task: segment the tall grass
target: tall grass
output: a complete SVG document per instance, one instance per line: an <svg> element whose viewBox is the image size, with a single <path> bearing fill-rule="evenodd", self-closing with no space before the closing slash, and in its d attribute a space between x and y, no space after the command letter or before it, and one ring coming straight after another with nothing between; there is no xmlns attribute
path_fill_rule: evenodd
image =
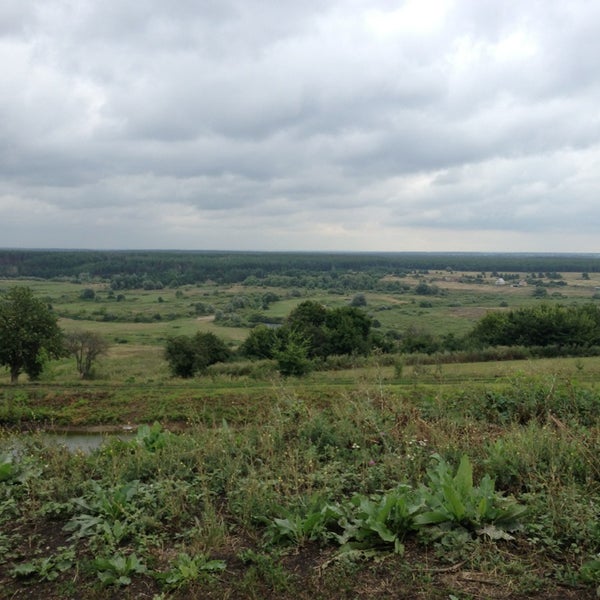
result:
<svg viewBox="0 0 600 600"><path fill-rule="evenodd" d="M131 574L113 575L142 582L159 592L166 575L186 562L182 555L219 558L238 569L238 576L206 574L182 585L182 590L220 597L244 593L247 597L264 595L265 580L276 581L282 597L302 597L302 584L287 571L273 571L280 548L268 545L267 525L283 515L305 514L312 506L345 505L351 497L376 498L403 485L416 489L425 480L434 455L454 466L467 456L478 480L488 473L496 482L496 489L529 507L524 527L510 547L515 554L506 565L493 564L494 576L510 578L509 572L533 554L550 579L536 584L547 590L557 581L580 585L579 567L600 550L600 474L597 466L600 409L597 394L587 388L550 377L519 378L491 393L476 385L461 390L418 385L399 390L374 373L376 378L322 397L305 393L304 387L279 380L272 385L269 401L234 404L228 414L218 402L200 418L190 417L186 430L173 434L158 426L141 429L134 441L113 440L90 454L71 453L35 435L16 440L6 431L0 438L0 518L8 557L0 567L0 581L7 590L19 590L23 580L14 573L31 570L34 582L51 563L32 562L32 557L58 557L65 547L75 552L71 567L55 579L63 583L77 573L90 598L102 596L91 558L100 557L105 568L132 569ZM442 561L464 562L471 569L488 569L489 547L478 538L455 534L451 537L415 541ZM122 562L133 553L144 564L137 573L135 560ZM34 541L26 543L22 532L35 533ZM252 580L260 563L265 570L260 578ZM424 571L417 585L428 586ZM334 568L324 577L334 577Z"/></svg>

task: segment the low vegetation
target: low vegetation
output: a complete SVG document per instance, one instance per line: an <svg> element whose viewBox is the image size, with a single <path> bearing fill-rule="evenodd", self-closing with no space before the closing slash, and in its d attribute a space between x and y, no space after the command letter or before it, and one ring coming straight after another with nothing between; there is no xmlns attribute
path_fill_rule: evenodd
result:
<svg viewBox="0 0 600 600"><path fill-rule="evenodd" d="M493 394L474 386L462 391L421 388L392 392L368 381L355 390L315 401L285 387L265 406L234 424L204 416L175 433L158 424L140 427L133 439L114 438L87 454L49 443L38 435L15 438L7 431L1 439L0 479L3 559L0 568L1 587L15 595L21 589L31 597L62 598L84 590L88 598L129 597L224 597L323 598L396 596L410 598L486 597L491 598L593 598L600 579L597 554L599 550L600 474L597 463L599 405L587 388L547 379L525 379Z"/></svg>
<svg viewBox="0 0 600 600"><path fill-rule="evenodd" d="M260 272L260 257L216 255L202 258L138 253L127 273L120 253L37 255L7 256L1 267L56 278L0 281L4 299L17 287L65 333L61 352L52 347L19 365L20 381L11 384L11 368L0 379L0 591L10 598L275 598L572 599L596 598L600 587L600 411L596 331L598 273L589 259L562 273L559 259L514 272L521 262L477 263L478 270L457 272L454 264L435 265L419 255L411 269L386 257L309 257L274 256ZM48 431L93 427L114 432L91 450L78 450L56 442Z"/></svg>

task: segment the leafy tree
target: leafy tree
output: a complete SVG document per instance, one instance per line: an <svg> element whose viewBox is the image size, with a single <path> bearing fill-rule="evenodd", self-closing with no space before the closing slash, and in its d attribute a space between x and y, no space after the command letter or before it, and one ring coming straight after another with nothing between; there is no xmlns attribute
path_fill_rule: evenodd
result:
<svg viewBox="0 0 600 600"><path fill-rule="evenodd" d="M574 347L587 347L600 344L600 309L593 304L565 307L561 305L543 304L537 306L502 312L490 312L477 323L470 335L471 339L481 346L492 345L501 345L548 346L552 345Z"/></svg>
<svg viewBox="0 0 600 600"><path fill-rule="evenodd" d="M440 290L435 284L429 285L425 281L421 281L414 289L415 294L422 295L428 295L426 296L435 295L440 295Z"/></svg>
<svg viewBox="0 0 600 600"><path fill-rule="evenodd" d="M328 309L318 302L312 301L305 301L298 305L287 318L283 328L282 335L286 335L290 332L297 334L307 343L308 358L325 358L330 355L362 354L367 355L371 349L372 341L370 334L372 320L366 313L356 307L348 306L332 309Z"/></svg>
<svg viewBox="0 0 600 600"><path fill-rule="evenodd" d="M239 351L243 356L261 359L269 359L273 358L279 344L279 338L275 329L263 325L259 325L253 328L247 338L240 346Z"/></svg>
<svg viewBox="0 0 600 600"><path fill-rule="evenodd" d="M317 357L325 357L328 353L328 344L327 335L324 329L328 311L321 303L309 300L301 303L288 315L285 325L286 330L290 330L295 332L305 339L308 344L307 351L310 358Z"/></svg>
<svg viewBox="0 0 600 600"><path fill-rule="evenodd" d="M360 309L353 307L341 307L327 312L325 323L325 328L328 354L341 355L359 354L367 355L371 348L370 331L372 322L370 317Z"/></svg>
<svg viewBox="0 0 600 600"><path fill-rule="evenodd" d="M45 362L48 358L58 358L64 353L62 332L57 323L57 318L43 301L34 297L30 288L17 286L10 289L0 300L0 365L7 366L10 370L11 383L16 383L21 372L25 372L32 379L37 379L43 370Z"/></svg>
<svg viewBox="0 0 600 600"><path fill-rule="evenodd" d="M264 294L263 295L261 300L262 304L262 308L265 310L268 309L269 305L272 303L277 302L280 298L278 295L273 292L268 292Z"/></svg>
<svg viewBox="0 0 600 600"><path fill-rule="evenodd" d="M494 311L490 311L483 317L478 322L468 337L473 340L475 344L483 347L493 345L510 345L515 342L510 338L512 332L508 331L508 315L506 312Z"/></svg>
<svg viewBox="0 0 600 600"><path fill-rule="evenodd" d="M390 333L383 334L378 331L374 331L376 332L371 332L370 339L371 337L371 346L372 350L377 351L381 353L389 354L394 353L397 349L397 345L392 335L387 335Z"/></svg>
<svg viewBox="0 0 600 600"><path fill-rule="evenodd" d="M406 353L421 353L432 354L438 351L440 348L438 340L429 332L414 326L409 326L402 337L400 348L401 352Z"/></svg>
<svg viewBox="0 0 600 600"><path fill-rule="evenodd" d="M192 336L177 336L168 339L165 348L165 357L169 364L172 375L187 378L192 377L198 373L205 371L207 367L218 362L222 362L228 359L231 353L223 341L214 334L209 332L199 332Z"/></svg>
<svg viewBox="0 0 600 600"><path fill-rule="evenodd" d="M293 330L288 333L281 349L275 351L275 357L277 361L280 374L284 376L301 376L307 374L312 369L312 363L308 357L309 343L300 333Z"/></svg>
<svg viewBox="0 0 600 600"><path fill-rule="evenodd" d="M107 341L98 334L91 331L76 331L67 333L65 339L65 347L68 353L75 358L78 371L82 379L91 379L93 362L100 356L106 354L108 347Z"/></svg>
<svg viewBox="0 0 600 600"><path fill-rule="evenodd" d="M301 303L288 315L287 322L293 328L300 328L308 326L320 327L324 324L327 313L327 308L317 301L308 300Z"/></svg>
<svg viewBox="0 0 600 600"><path fill-rule="evenodd" d="M169 338L166 343L165 352L165 357L169 364L172 375L184 378L189 378L193 377L197 370L196 359L192 337L183 335Z"/></svg>
<svg viewBox="0 0 600 600"><path fill-rule="evenodd" d="M193 338L193 342L199 371L204 371L210 365L220 362L224 362L230 358L231 353L224 341L211 332L197 332Z"/></svg>

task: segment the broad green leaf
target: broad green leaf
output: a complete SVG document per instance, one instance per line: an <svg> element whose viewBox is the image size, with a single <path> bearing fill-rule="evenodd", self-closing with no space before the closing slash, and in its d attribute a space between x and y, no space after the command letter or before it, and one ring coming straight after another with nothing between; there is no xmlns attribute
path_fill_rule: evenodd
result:
<svg viewBox="0 0 600 600"><path fill-rule="evenodd" d="M446 509L457 521L461 521L465 516L466 512L466 508L460 497L460 493L451 485L443 485L443 492L446 502Z"/></svg>
<svg viewBox="0 0 600 600"><path fill-rule="evenodd" d="M16 576L21 577L27 577L39 571L37 565L32 562L21 564L16 566L12 569L12 573Z"/></svg>
<svg viewBox="0 0 600 600"><path fill-rule="evenodd" d="M371 530L377 533L382 540L390 543L396 541L396 535L390 531L384 523L376 521L370 521L368 524Z"/></svg>
<svg viewBox="0 0 600 600"><path fill-rule="evenodd" d="M467 498L473 493L473 472L471 463L467 455L463 455L460 462L457 472L454 478L454 482L458 491L463 498Z"/></svg>
<svg viewBox="0 0 600 600"><path fill-rule="evenodd" d="M483 519L487 516L488 512L489 504L487 497L482 497L477 507L477 515L481 521Z"/></svg>
<svg viewBox="0 0 600 600"><path fill-rule="evenodd" d="M396 538L394 544L394 552L400 556L404 555L405 549L404 543L403 545L398 538Z"/></svg>
<svg viewBox="0 0 600 600"><path fill-rule="evenodd" d="M436 511L428 511L415 516L414 521L416 525L429 525L442 523L451 520L451 516L447 512L438 510Z"/></svg>
<svg viewBox="0 0 600 600"><path fill-rule="evenodd" d="M222 560L212 560L208 561L201 566L201 570L206 571L212 572L217 571L221 571L225 570L226 566L226 562Z"/></svg>

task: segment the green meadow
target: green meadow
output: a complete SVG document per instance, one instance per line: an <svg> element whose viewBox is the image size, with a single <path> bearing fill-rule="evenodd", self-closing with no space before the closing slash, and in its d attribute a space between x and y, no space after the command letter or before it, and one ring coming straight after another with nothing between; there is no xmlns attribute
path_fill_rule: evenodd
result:
<svg viewBox="0 0 600 600"><path fill-rule="evenodd" d="M155 289L112 289L107 281L91 278L83 280L1 279L0 290L25 284L51 305L64 331L87 330L103 335L110 350L95 363L92 379L80 380L72 357L49 362L39 381L10 384L8 371L0 371L0 592L2 598L318 598L483 599L592 599L600 588L600 356L507 360L450 360L448 355L376 353L366 357L333 357L304 377L281 377L274 361L234 358L190 379L172 378L163 350L168 337L213 331L235 352L256 322L280 323L302 300L315 300L331 308L346 306L360 293L381 334L417 331L436 336L465 335L486 312L553 303L568 305L599 302L600 273L562 272L539 298L533 285L496 285L497 277L466 271L434 270L402 276L405 290L319 288L207 282ZM102 430L114 432L96 450L73 451L47 433ZM414 292L424 282L436 292L424 295Z"/></svg>

